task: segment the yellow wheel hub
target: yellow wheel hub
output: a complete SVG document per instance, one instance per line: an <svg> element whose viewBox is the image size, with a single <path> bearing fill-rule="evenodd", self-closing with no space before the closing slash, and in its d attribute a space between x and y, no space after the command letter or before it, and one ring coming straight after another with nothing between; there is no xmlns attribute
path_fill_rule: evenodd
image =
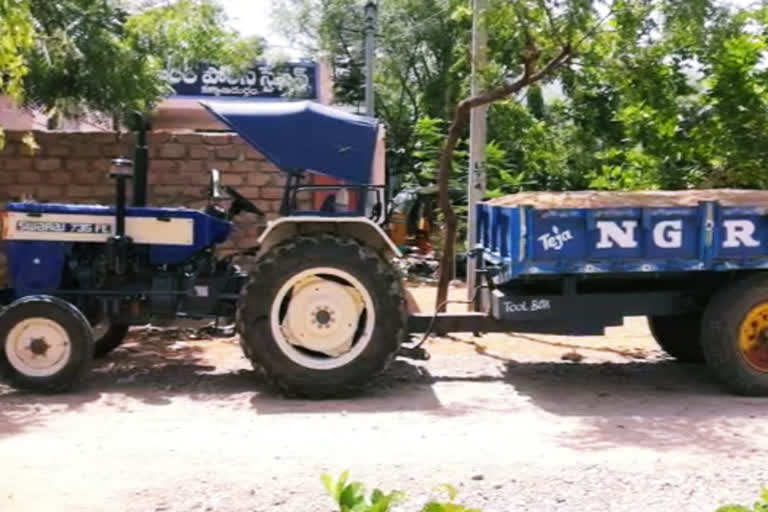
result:
<svg viewBox="0 0 768 512"><path fill-rule="evenodd" d="M739 344L742 355L749 365L758 371L768 373L768 303L763 303L751 309L742 322L739 335Z"/></svg>

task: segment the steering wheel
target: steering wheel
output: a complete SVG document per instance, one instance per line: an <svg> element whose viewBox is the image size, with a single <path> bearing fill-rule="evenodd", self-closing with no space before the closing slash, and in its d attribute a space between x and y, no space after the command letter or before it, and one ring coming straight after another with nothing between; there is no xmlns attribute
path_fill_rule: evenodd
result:
<svg viewBox="0 0 768 512"><path fill-rule="evenodd" d="M265 216L265 213L251 201L242 195L233 188L229 186L225 186L224 189L226 192L233 200L229 210L229 214L230 218L242 212L252 213L261 216Z"/></svg>
<svg viewBox="0 0 768 512"><path fill-rule="evenodd" d="M230 219L242 212L252 213L261 216L265 216L264 212L257 207L254 203L229 186L222 186L220 183L220 172L216 169L211 169L210 180L209 194L212 201L224 200L228 198L233 200L225 217Z"/></svg>

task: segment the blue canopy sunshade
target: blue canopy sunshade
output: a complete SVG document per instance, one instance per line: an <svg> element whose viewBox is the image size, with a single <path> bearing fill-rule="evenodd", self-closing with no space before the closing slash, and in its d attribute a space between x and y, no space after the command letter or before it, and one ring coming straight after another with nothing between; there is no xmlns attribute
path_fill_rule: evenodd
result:
<svg viewBox="0 0 768 512"><path fill-rule="evenodd" d="M286 170L307 170L362 185L370 184L379 121L374 118L360 116L310 101L280 102L203 101L202 105L280 168Z"/></svg>

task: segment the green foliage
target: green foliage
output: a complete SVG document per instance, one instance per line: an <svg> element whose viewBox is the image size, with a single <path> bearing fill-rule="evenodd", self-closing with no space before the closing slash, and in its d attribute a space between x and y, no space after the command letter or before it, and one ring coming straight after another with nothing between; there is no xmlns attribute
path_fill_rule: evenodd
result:
<svg viewBox="0 0 768 512"><path fill-rule="evenodd" d="M745 506L737 505L729 505L721 507L716 512L768 512L768 489L764 489L762 493L762 499L754 504L751 508Z"/></svg>
<svg viewBox="0 0 768 512"><path fill-rule="evenodd" d="M329 495L339 507L339 512L390 512L394 506L404 501L404 495L396 491L385 494L378 489L374 489L369 498L365 496L365 490L363 484L359 482L348 482L349 472L344 472L337 481L327 474L322 475L323 482Z"/></svg>
<svg viewBox="0 0 768 512"><path fill-rule="evenodd" d="M228 28L221 6L213 0L185 0L148 7L136 12L128 11L120 0L56 0L0 0L0 70L0 92L11 94L27 103L44 107L52 114L76 115L86 110L118 115L133 110L149 110L170 90L160 71L170 66L185 66L189 63L201 60L216 60L219 64L239 67L251 62L260 52L260 42L241 38Z"/></svg>
<svg viewBox="0 0 768 512"><path fill-rule="evenodd" d="M489 35L489 65L482 75L488 87L519 73L527 43L534 41L544 63L566 41L581 43L574 58L555 79L491 107L489 116L488 189L489 197L525 190L565 190L589 188L606 190L679 189L710 187L768 188L768 175L764 170L768 155L768 71L764 56L768 51L768 7L725 8L716 0L573 0L566 2L552 0L490 1L485 21ZM379 2L380 15L376 85L378 114L388 126L388 164L401 181L426 185L434 180L438 156L457 101L468 94L471 10L464 0L389 0ZM337 96L343 102L358 104L362 98L363 0L281 0L282 11L301 20L304 39L318 43L311 51L332 57L338 71ZM465 138L459 145L451 184L455 204L462 204L467 170ZM294 23L287 31L299 32Z"/></svg>
<svg viewBox="0 0 768 512"><path fill-rule="evenodd" d="M0 0L0 71L0 90L14 97L19 97L21 93L21 83L28 70L22 54L33 45L33 28L29 2L25 0Z"/></svg>
<svg viewBox="0 0 768 512"><path fill-rule="evenodd" d="M26 63L22 54L33 45L33 32L32 19L29 7L29 2L25 0L0 0L0 90L14 99L21 97L22 83L24 77L28 71ZM5 145L4 133L0 125L0 149Z"/></svg>
<svg viewBox="0 0 768 512"><path fill-rule="evenodd" d="M327 474L322 474L322 480L328 494L339 508L339 512L390 512L398 505L405 501L405 495L397 490L385 495L381 490L377 489L371 492L370 497L366 497L364 485L359 482L349 482L349 473L344 471L338 480ZM438 490L445 491L448 496L448 502L436 501L430 501L422 507L421 512L482 512L477 509L472 509L454 502L458 492L453 486L445 485Z"/></svg>
<svg viewBox="0 0 768 512"><path fill-rule="evenodd" d="M137 13L126 20L125 29L132 47L148 55L154 55L163 58L163 66L183 69L202 60L220 62L241 69L248 66L261 52L263 42L257 38L241 38L235 31L227 29L227 19L221 6L216 2L209 0L179 0L166 5L162 5Z"/></svg>

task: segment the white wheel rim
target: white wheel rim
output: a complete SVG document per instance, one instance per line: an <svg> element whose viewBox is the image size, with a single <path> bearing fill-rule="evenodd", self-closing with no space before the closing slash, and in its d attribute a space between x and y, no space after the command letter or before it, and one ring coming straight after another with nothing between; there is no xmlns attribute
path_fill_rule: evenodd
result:
<svg viewBox="0 0 768 512"><path fill-rule="evenodd" d="M66 366L70 358L72 349L69 337L65 329L58 323L48 318L35 317L23 320L13 327L6 338L5 350L8 361L17 371L26 376L33 377L48 377L54 375Z"/></svg>
<svg viewBox="0 0 768 512"><path fill-rule="evenodd" d="M359 356L370 343L375 323L375 312L371 295L359 280L346 271L329 267L318 267L305 270L291 277L279 290L272 304L270 315L271 330L279 348L292 361L304 367L319 370L330 370L344 366ZM365 311L365 322L361 329L360 322ZM322 276L333 276L335 281Z"/></svg>

